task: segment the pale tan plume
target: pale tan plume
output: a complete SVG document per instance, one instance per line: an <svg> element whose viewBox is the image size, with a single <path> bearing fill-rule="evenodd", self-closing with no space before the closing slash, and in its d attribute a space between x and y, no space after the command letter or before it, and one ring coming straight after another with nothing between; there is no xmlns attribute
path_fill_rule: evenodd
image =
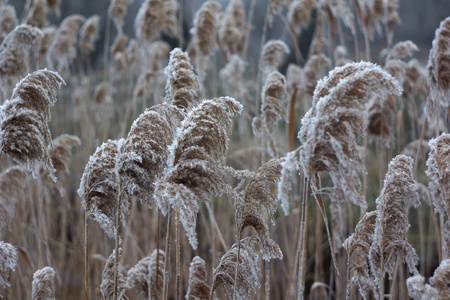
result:
<svg viewBox="0 0 450 300"><path fill-rule="evenodd" d="M205 100L199 105L191 110L183 121L172 144L169 148L168 167L164 173L164 177L156 181L155 200L160 210L167 216L170 208L178 208L180 215L180 220L185 230L191 246L196 249L198 245L197 236L195 231L197 215L201 203L211 201L212 197L220 195L225 192L232 195L233 191L226 181L226 172L225 164L228 147L228 138L232 128L232 117L242 112L242 105L237 101L228 97L221 97L210 100Z"/></svg>
<svg viewBox="0 0 450 300"><path fill-rule="evenodd" d="M10 287L9 278L11 271L15 271L16 266L18 257L16 248L12 245L3 241L0 241L0 297L2 297L4 293L5 288Z"/></svg>
<svg viewBox="0 0 450 300"><path fill-rule="evenodd" d="M0 43L3 42L3 41L7 34L13 30L18 25L18 21L14 7L10 5L0 5Z"/></svg>
<svg viewBox="0 0 450 300"><path fill-rule="evenodd" d="M441 99L444 103L448 103L448 99L450 94L450 17L448 17L440 23L440 27L436 30L435 35L430 52L429 56L427 70L428 68L428 81L429 93L427 98L426 113L428 120L432 122L440 106ZM440 117L438 113L436 117Z"/></svg>
<svg viewBox="0 0 450 300"><path fill-rule="evenodd" d="M120 36L123 32L123 26L124 18L126 14L127 10L127 5L133 0L111 0L111 2L108 8L108 13L109 17L113 19L114 24Z"/></svg>
<svg viewBox="0 0 450 300"><path fill-rule="evenodd" d="M205 261L199 256L195 256L190 263L189 272L188 288L186 296L186 300L204 300L209 299L210 291L210 287L207 281L208 281Z"/></svg>
<svg viewBox="0 0 450 300"><path fill-rule="evenodd" d="M43 28L47 26L48 22L47 18L48 10L47 0L32 0L34 1L30 1L31 5L28 9L28 10L24 23L28 25L37 27L42 29Z"/></svg>
<svg viewBox="0 0 450 300"><path fill-rule="evenodd" d="M126 139L121 145L117 165L122 185L122 191L134 197L150 207L152 207L155 180L163 176L163 172L167 165L167 160L169 153L168 148L172 142L176 134L176 130L185 116L183 112L175 106L166 104L162 104L153 106L140 115L133 123Z"/></svg>
<svg viewBox="0 0 450 300"><path fill-rule="evenodd" d="M166 92L166 101L176 106L187 110L198 104L200 91L200 85L198 77L195 73L189 57L187 53L182 51L180 48L175 48L170 54L169 64L164 71L167 77Z"/></svg>
<svg viewBox="0 0 450 300"><path fill-rule="evenodd" d="M50 110L57 100L56 95L58 90L65 81L57 73L43 69L35 72L22 79L17 85L10 100L6 101L1 108L0 137L0 148L3 153L7 154L19 163L24 164L32 171L34 176L36 176L40 166L50 171L50 176L56 181L54 174L54 168L50 158L47 152L47 147L52 141L48 123L51 119Z"/></svg>
<svg viewBox="0 0 450 300"><path fill-rule="evenodd" d="M38 46L43 36L42 30L28 25L19 25L5 37L0 48L0 90L3 95L3 100L11 95L13 89L18 81L30 72L29 58L32 56L33 52Z"/></svg>
<svg viewBox="0 0 450 300"><path fill-rule="evenodd" d="M164 276L164 267L165 255L164 251L155 249L150 256L147 256L143 258L134 266L127 271L127 284L130 289L135 289L141 299L149 299L149 291L151 291L151 297L155 299L161 297L162 295ZM158 281L158 286L155 285Z"/></svg>
<svg viewBox="0 0 450 300"><path fill-rule="evenodd" d="M67 73L72 62L75 58L77 54L77 48L76 50L77 42L78 32L81 25L84 21L85 17L78 15L72 15L67 17L62 21L54 38L48 54L48 61L51 67L57 69L59 73L67 74Z"/></svg>
<svg viewBox="0 0 450 300"><path fill-rule="evenodd" d="M79 48L81 53L87 54L95 50L95 46L94 44L99 38L99 28L100 18L98 15L94 15L86 19L81 28L80 31Z"/></svg>
<svg viewBox="0 0 450 300"><path fill-rule="evenodd" d="M407 279L408 294L415 300L427 300L425 299L433 300L448 299L450 296L450 289L448 285L450 278L450 259L443 259L438 267L435 271L433 275L429 280L430 284L425 284L425 278L419 274L414 276Z"/></svg>
<svg viewBox="0 0 450 300"><path fill-rule="evenodd" d="M316 7L317 4L315 0L296 0L291 2L288 13L288 20L291 25L298 31L306 24L308 23L311 15L312 10Z"/></svg>
<svg viewBox="0 0 450 300"><path fill-rule="evenodd" d="M57 173L61 173L65 172L66 174L70 173L69 169L69 165L71 154L71 150L73 146L77 146L81 145L81 140L77 136L66 134L62 134L53 140L51 144L48 147L48 152L51 159L54 167Z"/></svg>
<svg viewBox="0 0 450 300"><path fill-rule="evenodd" d="M245 36L247 27L245 23L245 8L242 0L231 0L226 8L226 12L220 20L219 32L219 37L221 46L225 48L229 55L239 53L243 51Z"/></svg>
<svg viewBox="0 0 450 300"><path fill-rule="evenodd" d="M113 251L106 261L102 274L102 281L100 287L100 291L102 295L104 300L113 300L114 290L114 275L116 250ZM125 299L125 293L129 286L127 282L126 271L124 267L120 263L118 267L117 278L117 300ZM122 254L122 248L119 248L119 259Z"/></svg>
<svg viewBox="0 0 450 300"><path fill-rule="evenodd" d="M269 219L274 223L273 216L276 210L277 204L277 200L271 192L269 188L271 183L276 184L280 180L282 168L282 164L285 158L279 159L271 159L260 167L245 189L243 200L236 201L235 205L236 223L239 235L246 227L251 226L255 229L261 249L263 259L269 261L272 259L282 259L283 255L278 244L270 238Z"/></svg>
<svg viewBox="0 0 450 300"><path fill-rule="evenodd" d="M416 267L419 258L415 250L407 240L407 231L410 226L405 212L408 205L419 201L418 189L412 177L413 165L414 162L412 158L402 155L398 155L389 162L389 169L385 177L383 188L380 195L376 200L377 206L377 215L373 240L370 250L369 257L371 267L377 286L382 290L381 284L383 284L385 273L392 277L397 261L401 263L406 263L410 272L417 276L418 272Z"/></svg>
<svg viewBox="0 0 450 300"><path fill-rule="evenodd" d="M54 299L52 296L53 292L52 287L52 282L56 274L55 270L51 267L48 266L38 270L33 274L32 291L32 300L49 300Z"/></svg>
<svg viewBox="0 0 450 300"><path fill-rule="evenodd" d="M228 252L223 255L218 266L214 268L213 277L213 282L211 288L211 295L214 295L215 290L220 287L224 288L227 296L232 299L234 294L236 295L236 299L242 300L251 298L254 293L259 286L260 271L258 265L258 255L255 248L257 243L257 239L253 237L248 237L241 240L239 244L235 243ZM236 275L236 265L238 265L238 271Z"/></svg>
<svg viewBox="0 0 450 300"><path fill-rule="evenodd" d="M48 54L50 48L57 31L57 28L54 26L47 26L49 27L45 27L42 31L43 33L43 37L40 43L38 53L39 53L37 57L38 63L39 68L44 68L46 65L46 58Z"/></svg>
<svg viewBox="0 0 450 300"><path fill-rule="evenodd" d="M275 71L279 66L282 61L283 57L283 53L288 53L290 52L289 48L283 41L279 40L270 40L266 42L262 50L262 59L263 67L267 69L267 72Z"/></svg>
<svg viewBox="0 0 450 300"><path fill-rule="evenodd" d="M121 207L119 208L117 199L119 192L119 179L116 168L116 162L118 155L119 141L113 140L109 140L98 147L93 155L91 155L83 173L78 191L77 191L82 200L82 206L87 212L87 217L96 221L110 238L114 238L116 232L115 219L118 208L122 215L121 220L125 222L125 216L128 211L128 201L121 201Z"/></svg>
<svg viewBox="0 0 450 300"><path fill-rule="evenodd" d="M195 42L195 46L197 50L201 56L207 56L214 51L217 44L218 25L218 21L216 16L217 10L221 7L219 3L215 1L206 1L197 11L194 18L193 28L191 29L191 33Z"/></svg>

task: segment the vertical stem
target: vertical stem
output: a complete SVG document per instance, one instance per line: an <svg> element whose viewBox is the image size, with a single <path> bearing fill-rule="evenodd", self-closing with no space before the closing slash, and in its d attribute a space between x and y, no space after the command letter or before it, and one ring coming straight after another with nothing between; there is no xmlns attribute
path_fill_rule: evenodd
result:
<svg viewBox="0 0 450 300"><path fill-rule="evenodd" d="M236 283L238 271L239 266L240 248L241 235L241 231L239 232L238 245L238 251L236 261L235 275L234 280L234 295L233 299L236 300L237 298L236 287Z"/></svg>
<svg viewBox="0 0 450 300"><path fill-rule="evenodd" d="M309 178L305 177L305 181L303 191L303 197L301 219L300 228L299 250L300 248L299 263L299 271L298 288L297 286L298 292L297 299L304 299L305 280L305 276L306 250L306 234L307 228L306 230L307 223L306 225L307 219L307 207L309 182Z"/></svg>
<svg viewBox="0 0 450 300"><path fill-rule="evenodd" d="M88 242L88 212L86 207L85 214L85 299L88 300L89 300L89 274L88 276L89 268L89 261Z"/></svg>
<svg viewBox="0 0 450 300"><path fill-rule="evenodd" d="M176 298L177 300L181 300L181 272L180 263L181 259L180 238L180 225L178 207L176 207L175 210L176 233L176 286L177 290L176 293Z"/></svg>
<svg viewBox="0 0 450 300"><path fill-rule="evenodd" d="M255 8L255 6L256 0L252 0L250 7L249 14L246 26L245 38L244 42L243 53L243 60L246 61L247 57L247 52L249 40L250 31L251 29L251 25Z"/></svg>
<svg viewBox="0 0 450 300"><path fill-rule="evenodd" d="M264 261L265 271L265 300L269 300L270 298L270 261Z"/></svg>
<svg viewBox="0 0 450 300"><path fill-rule="evenodd" d="M289 102L288 118L287 135L288 139L289 151L293 151L294 149L294 141L295 113L295 105L296 101L297 89L294 89Z"/></svg>
<svg viewBox="0 0 450 300"><path fill-rule="evenodd" d="M157 219L157 232L156 236L157 242L156 240L157 250L157 256L156 275L157 273L155 285L156 289L154 290L158 291L159 271L159 265L160 239L160 234L159 236L160 228L160 216L157 205L156 207ZM155 299L158 299L158 294L156 291ZM149 291L149 298L151 295L151 291ZM149 283L149 288L150 286L150 281Z"/></svg>
<svg viewBox="0 0 450 300"><path fill-rule="evenodd" d="M168 279L169 269L169 260L170 248L169 250L170 244L170 231L172 212L172 208L170 207L168 215L167 229L166 234L165 255L166 253L165 259L164 270L163 299L168 299L168 283L169 277Z"/></svg>
<svg viewBox="0 0 450 300"><path fill-rule="evenodd" d="M118 201L116 221L116 236L115 255L114 276L114 290L113 299L116 300L118 299L117 291L118 287L118 275L119 253L119 249L120 237L119 232L121 217L121 199L122 197L121 184L119 184Z"/></svg>
<svg viewBox="0 0 450 300"><path fill-rule="evenodd" d="M258 64L258 69L256 83L256 88L255 99L256 97L255 106L255 115L258 116L259 110L260 96L261 98L260 91L261 80L262 56L262 52L265 42L268 23L268 17L270 6L271 5L268 5L266 13L265 18L262 35L260 48L259 50L260 54Z"/></svg>

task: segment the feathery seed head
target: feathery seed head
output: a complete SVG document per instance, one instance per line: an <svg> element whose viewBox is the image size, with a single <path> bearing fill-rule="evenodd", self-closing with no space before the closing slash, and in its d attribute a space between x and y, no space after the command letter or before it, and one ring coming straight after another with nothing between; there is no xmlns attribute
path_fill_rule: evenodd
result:
<svg viewBox="0 0 450 300"><path fill-rule="evenodd" d="M32 291L32 300L40 300L55 299L51 297L53 293L52 288L52 281L55 276L55 270L51 267L48 266L38 270L33 274Z"/></svg>

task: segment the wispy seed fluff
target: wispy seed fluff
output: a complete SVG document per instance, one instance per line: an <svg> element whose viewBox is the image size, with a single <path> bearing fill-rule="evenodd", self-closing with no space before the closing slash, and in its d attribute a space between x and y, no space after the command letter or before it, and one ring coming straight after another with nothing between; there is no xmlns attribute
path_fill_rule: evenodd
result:
<svg viewBox="0 0 450 300"><path fill-rule="evenodd" d="M152 206L154 188L154 183L157 178L161 177L163 171L167 165L168 149L175 136L177 128L184 117L184 113L176 107L168 104L162 104L153 106L140 115L134 122L127 137L120 147L120 153L118 157L117 167L118 169L123 191L129 196L133 196L150 207Z"/></svg>
<svg viewBox="0 0 450 300"><path fill-rule="evenodd" d="M264 260L268 261L271 259L282 259L283 255L278 244L270 238L269 224L269 219L274 223L273 216L276 210L277 204L277 200L272 194L269 188L271 183L277 184L280 179L282 167L281 165L284 161L284 157L280 159L273 159L265 163L257 170L255 175L251 180L247 186L243 199L236 202L236 224L240 235L246 227L251 226L256 230L262 254Z"/></svg>
<svg viewBox="0 0 450 300"><path fill-rule="evenodd" d="M427 167L426 174L430 179L429 186L436 212L438 212L443 215L447 214L447 217L450 218L450 161L449 157L450 153L450 134L444 133L438 137L429 141L430 152L426 163Z"/></svg>
<svg viewBox="0 0 450 300"><path fill-rule="evenodd" d="M377 215L373 240L370 250L369 257L371 268L375 278L375 282L379 288L382 283L386 272L391 280L398 259L401 263L406 263L411 273L418 274L416 267L418 260L418 256L415 250L407 240L407 232L410 226L402 204L406 207L410 203L418 202L419 198L418 189L412 177L413 164L414 162L412 158L402 155L397 155L389 164L389 169L385 177L383 188L380 195L376 200L377 206Z"/></svg>
<svg viewBox="0 0 450 300"><path fill-rule="evenodd" d="M149 286L152 294L150 298L155 299L162 297L163 284L164 278L164 267L165 255L164 251L155 249L150 256L147 256L143 258L134 266L128 270L127 277L127 283L130 289L135 289L138 295L143 299L149 299ZM159 285L156 285L157 281Z"/></svg>
<svg viewBox="0 0 450 300"><path fill-rule="evenodd" d="M167 77L166 90L166 101L180 108L189 109L198 104L200 86L198 77L194 72L194 70L187 52L183 52L180 48L176 48L170 52L170 57L168 66L166 67L164 71Z"/></svg>
<svg viewBox="0 0 450 300"><path fill-rule="evenodd" d="M26 25L19 25L5 37L0 48L0 90L3 95L3 100L11 95L13 89L17 82L30 71L29 59L33 52L38 46L43 37L43 33L39 28Z"/></svg>
<svg viewBox="0 0 450 300"><path fill-rule="evenodd" d="M70 65L77 54L76 48L77 44L77 38L79 29L81 25L84 21L85 17L78 15L72 15L67 17L62 21L54 38L48 54L48 59L49 63L52 68L57 68L58 72L63 73L67 73Z"/></svg>
<svg viewBox="0 0 450 300"><path fill-rule="evenodd" d="M87 217L96 221L109 237L114 238L116 229L114 220L117 213L117 199L119 192L119 180L116 166L116 162L118 155L118 150L120 141L113 140L109 140L97 148L94 154L90 156L89 160L86 166L80 182L80 186L77 192L82 199L82 206L87 212ZM128 210L126 201L122 201L120 209L122 216L121 220L125 222L125 215Z"/></svg>
<svg viewBox="0 0 450 300"><path fill-rule="evenodd" d="M207 274L205 261L201 258L199 256L195 256L192 260L189 269L189 275L188 288L186 296L186 300L197 299L209 299L210 290L210 286L208 284Z"/></svg>
<svg viewBox="0 0 450 300"><path fill-rule="evenodd" d="M450 17L448 17L440 23L440 27L436 30L435 35L430 52L428 62L428 81L429 93L427 99L426 113L429 121L431 122L434 118L436 111L439 107L441 100L447 103L450 95Z"/></svg>
<svg viewBox="0 0 450 300"><path fill-rule="evenodd" d="M27 164L27 167L32 171L34 176L36 176L40 165L50 171L52 177L56 182L56 177L54 177L54 169L50 158L47 152L47 146L52 142L50 131L47 122L51 120L50 111L51 107L55 104L57 91L64 82L62 78L55 72L44 69L35 72L22 79L17 85L10 100L6 101L1 108L0 113L0 147L2 152L7 154L19 163Z"/></svg>
<svg viewBox="0 0 450 300"><path fill-rule="evenodd" d="M141 42L150 43L154 38L158 38L161 32L169 35L175 37L177 33L177 17L176 19L177 3L173 0L145 0L140 7L135 22L135 27L136 35Z"/></svg>
<svg viewBox="0 0 450 300"><path fill-rule="evenodd" d="M358 101L363 101L373 92L381 95L390 94L401 94L401 88L395 79L379 67L371 63L362 62L358 63L350 63L342 67L338 67L331 71L328 76L318 82L313 97L313 106L305 115L302 121L302 126L298 134L298 138L302 143L300 155L300 160L305 176L310 179L313 192L319 192L319 179L316 174L321 171L328 171L335 186L326 190L334 201L350 201L363 208L368 207L365 198L360 192L361 184L358 174L364 170L363 156L356 142L356 138L365 134L367 123L367 117L364 112L364 105Z"/></svg>
<svg viewBox="0 0 450 300"><path fill-rule="evenodd" d="M16 266L18 257L17 256L17 252L16 248L12 245L6 242L0 241L0 298L3 294L4 289L10 286L9 280L9 276L11 271L15 271Z"/></svg>
<svg viewBox="0 0 450 300"><path fill-rule="evenodd" d="M99 27L100 17L97 15L93 15L87 19L83 24L80 30L80 34L79 47L81 53L87 54L95 50L94 44L99 38Z"/></svg>
<svg viewBox="0 0 450 300"><path fill-rule="evenodd" d="M214 269L213 276L213 281L211 289L211 294L213 294L216 289L223 286L229 299L233 299L236 292L236 298L239 300L251 299L253 294L259 286L260 271L258 265L258 255L255 248L258 239L249 237L241 240L240 243L239 258L238 255L238 243L235 243L228 252L223 255L218 266ZM236 271L236 265L238 265L237 277L235 277Z"/></svg>
<svg viewBox="0 0 450 300"><path fill-rule="evenodd" d="M104 300L111 300L115 298L113 298L114 292L114 284L115 256L116 250L113 251L106 261L102 274L102 281L100 286L100 290ZM119 263L117 274L117 299L123 299L126 291L129 287L127 283L126 275L126 271L123 266ZM119 259L122 254L122 248L119 248Z"/></svg>
<svg viewBox="0 0 450 300"><path fill-rule="evenodd" d="M33 274L32 291L32 300L54 299L52 296L53 293L52 288L52 282L55 276L55 270L51 267L48 266L38 270Z"/></svg>
<svg viewBox="0 0 450 300"><path fill-rule="evenodd" d="M169 211L169 207L178 207L180 218L192 247L196 249L198 244L195 231L197 214L200 208L200 202L209 202L215 196L231 190L226 181L225 163L229 140L228 136L232 128L232 117L242 112L242 105L237 101L228 97L222 97L211 100L205 100L199 105L191 110L178 129L176 137L169 149L168 167L163 178L156 182L155 197L158 206L166 216Z"/></svg>

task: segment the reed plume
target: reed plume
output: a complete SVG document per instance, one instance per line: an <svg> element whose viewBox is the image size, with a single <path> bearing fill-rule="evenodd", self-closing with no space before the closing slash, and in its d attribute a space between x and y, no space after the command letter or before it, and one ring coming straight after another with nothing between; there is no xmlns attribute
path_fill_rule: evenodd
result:
<svg viewBox="0 0 450 300"><path fill-rule="evenodd" d="M265 131L267 140L267 146L269 153L272 158L278 157L278 152L274 136L278 127L278 123L282 118L286 116L284 96L286 92L286 80L284 76L276 70L268 75L264 86L262 90L262 94L261 119L264 131Z"/></svg>
<svg viewBox="0 0 450 300"><path fill-rule="evenodd" d="M396 80L376 65L365 62L347 64L342 67L338 67L331 71L328 76L318 82L313 96L313 107L307 112L302 120L302 126L297 137L302 143L300 155L300 160L305 176L311 180L311 187L314 193L320 192L317 171L328 171L335 186L321 191L326 191L334 201L351 201L365 210L367 205L364 195L360 193L361 183L357 173L364 170L362 155L356 142L356 137L364 135L367 125L366 117L363 112L363 106L357 101L365 99L373 92L381 95L401 93L401 88Z"/></svg>
<svg viewBox="0 0 450 300"><path fill-rule="evenodd" d="M66 174L70 174L69 168L69 164L71 153L71 149L73 146L77 146L81 145L81 140L76 136L67 134L63 134L54 139L52 143L49 145L47 150L53 165L57 173L61 173L65 172Z"/></svg>
<svg viewBox="0 0 450 300"><path fill-rule="evenodd" d="M199 100L200 88L199 80L193 69L188 54L179 48L175 48L170 54L169 64L164 71L167 77L166 92L166 101L176 106L187 110L197 105Z"/></svg>
<svg viewBox="0 0 450 300"><path fill-rule="evenodd" d="M412 141L406 145L401 154L408 156L415 159L416 157L419 159L423 159L427 157L427 155L430 151L430 147L427 140L422 140L418 139Z"/></svg>
<svg viewBox="0 0 450 300"><path fill-rule="evenodd" d="M133 0L111 0L110 6L108 8L108 16L113 19L114 24L120 36L123 32L123 23L124 17L127 11L127 5Z"/></svg>
<svg viewBox="0 0 450 300"><path fill-rule="evenodd" d="M168 147L172 142L175 136L177 128L184 117L184 113L175 106L164 104L154 106L143 113L134 121L127 138L121 145L117 165L123 191L130 197L134 197L150 207L153 199L154 183L157 178L161 177L163 171L167 165Z"/></svg>
<svg viewBox="0 0 450 300"><path fill-rule="evenodd" d="M150 256L147 256L143 258L134 266L128 270L127 277L127 284L130 289L135 289L141 299L149 299L149 291L151 291L151 298L156 299L162 296L163 287L164 267L165 255L164 251L155 249Z"/></svg>
<svg viewBox="0 0 450 300"><path fill-rule="evenodd" d="M336 47L333 52L333 57L335 62L335 66L338 67L346 65L346 64L351 62L351 60L349 60L348 55L347 49L342 45L340 45Z"/></svg>
<svg viewBox="0 0 450 300"><path fill-rule="evenodd" d="M343 245L347 252L348 256L348 269L350 280L347 284L347 300L353 287L358 287L361 295L366 300L370 291L374 292L375 297L376 295L376 287L372 275L369 271L369 253L371 245L373 241L373 236L375 228L375 222L377 214L377 210L372 212L366 213L358 223L353 234L344 241Z"/></svg>
<svg viewBox="0 0 450 300"><path fill-rule="evenodd" d="M3 100L11 95L12 90L18 81L29 73L30 71L29 59L33 52L38 46L43 36L42 30L28 25L19 25L5 37L0 48L0 89L3 95Z"/></svg>
<svg viewBox="0 0 450 300"><path fill-rule="evenodd" d="M210 294L213 295L216 289L223 286L229 299L235 298L232 296L236 294L236 299L242 300L251 298L253 294L259 286L260 271L258 265L258 255L255 249L257 239L253 237L248 237L243 239L239 243L239 255L238 252L238 243L235 243L228 252L223 255L218 266L214 268L213 277L213 281ZM236 265L238 265L238 273L235 275Z"/></svg>
<svg viewBox="0 0 450 300"><path fill-rule="evenodd" d="M49 9L54 13L59 16L60 12L60 0L47 0L47 4Z"/></svg>
<svg viewBox="0 0 450 300"><path fill-rule="evenodd" d="M281 171L280 178L278 182L278 192L277 197L280 202L285 215L289 215L290 204L289 199L289 192L291 191L292 187L291 177L296 171L300 171L300 166L298 162L298 151L291 151L286 154L284 158L281 162Z"/></svg>
<svg viewBox="0 0 450 300"><path fill-rule="evenodd" d="M205 262L203 259L196 255L192 260L190 264L189 271L189 275L188 288L186 296L186 300L194 300L192 299L204 300L209 299L210 291L210 287L207 282L207 274Z"/></svg>
<svg viewBox="0 0 450 300"><path fill-rule="evenodd" d="M440 265L438 267L435 271L433 275L429 280L430 284L425 284L425 279L422 275L418 274L407 279L407 283L408 291L409 296L415 300L436 299L448 299L450 296L450 289L448 285L450 278L450 259L446 259L441 261Z"/></svg>
<svg viewBox="0 0 450 300"><path fill-rule="evenodd" d="M32 300L47 300L54 299L52 296L53 293L52 288L52 282L56 274L55 270L51 267L48 266L38 270L33 274L32 291Z"/></svg>
<svg viewBox="0 0 450 300"><path fill-rule="evenodd" d="M106 261L103 271L102 276L102 280L100 288L101 294L103 295L103 299L108 300L113 299L114 291L114 274L116 254L116 250L113 251ZM127 283L126 271L122 265L118 265L119 269L117 275L117 299L119 300L125 297L126 298L124 294L129 287ZM119 258L122 254L122 250L123 249L119 248L118 252Z"/></svg>
<svg viewBox="0 0 450 300"><path fill-rule="evenodd" d="M181 124L173 143L169 148L168 167L163 178L156 182L155 197L158 206L166 216L169 211L169 207L179 207L180 218L192 247L196 250L198 243L195 230L197 214L200 208L200 202L209 202L215 196L225 192L232 193L226 181L225 163L228 146L228 135L232 128L232 122L231 118L242 111L242 105L234 99L227 97L221 97L210 100L205 100L199 105L190 111Z"/></svg>
<svg viewBox="0 0 450 300"><path fill-rule="evenodd" d="M290 51L287 45L283 41L279 40L270 40L266 42L262 50L262 63L263 67L267 73L274 71L276 71L279 66L281 62L283 57L283 53L289 53Z"/></svg>
<svg viewBox="0 0 450 300"><path fill-rule="evenodd" d="M225 93L226 94L237 99L240 99L241 102L244 102L249 97L247 89L245 86L244 82L245 68L247 64L239 55L235 54L229 58L228 62L225 67L220 70L220 75Z"/></svg>
<svg viewBox="0 0 450 300"><path fill-rule="evenodd" d="M430 152L426 163L427 167L426 174L430 179L429 186L436 212L439 212L442 216L446 215L450 220L450 173L448 156L450 151L450 134L444 133L438 137L429 141Z"/></svg>
<svg viewBox="0 0 450 300"><path fill-rule="evenodd" d="M291 2L288 13L288 21L295 30L298 31L306 24L309 22L310 16L312 11L316 6L317 4L315 0L296 0Z"/></svg>
<svg viewBox="0 0 450 300"><path fill-rule="evenodd" d="M394 126L396 111L397 113L397 107L395 97L396 96L391 95L387 96L375 96L371 98L368 102L366 106L366 110L368 115L368 125L367 129L370 136L377 136L384 140L385 140L386 145L389 145L389 141L391 141L393 137L392 131Z"/></svg>
<svg viewBox="0 0 450 300"><path fill-rule="evenodd" d="M150 43L152 39L158 37L160 28L164 25L164 2L160 0L147 0L140 6L135 22L135 27L136 35L141 42Z"/></svg>
<svg viewBox="0 0 450 300"><path fill-rule="evenodd" d="M54 38L48 54L48 59L49 63L52 68L57 68L58 72L63 73L67 73L70 65L76 56L77 54L76 48L78 32L81 25L84 21L85 17L78 15L72 15L67 17L62 21Z"/></svg>
<svg viewBox="0 0 450 300"><path fill-rule="evenodd" d="M9 227L8 225L12 224L14 219L16 206L20 201L25 200L29 174L25 168L21 166L14 166L7 169L0 174L0 240L3 239L3 231Z"/></svg>
<svg viewBox="0 0 450 300"><path fill-rule="evenodd" d="M18 24L17 15L16 17L16 12L13 6L4 4L6 5L0 5L0 42L1 44L9 32L11 32Z"/></svg>
<svg viewBox="0 0 450 300"><path fill-rule="evenodd" d="M429 93L427 98L426 113L428 119L431 123L439 107L442 99L447 104L450 93L450 42L449 38L450 34L450 17L448 17L440 23L440 27L436 30L429 56L427 70L428 68L428 81Z"/></svg>
<svg viewBox="0 0 450 300"><path fill-rule="evenodd" d="M53 165L47 151L47 145L52 141L48 123L51 119L50 110L55 103L57 90L65 81L55 72L44 69L35 72L22 79L17 85L10 100L5 101L1 108L0 141L1 151L13 158L16 162L24 164L32 171L34 177L37 176L40 164L45 169L50 170L50 175L54 181L56 181Z"/></svg>
<svg viewBox="0 0 450 300"><path fill-rule="evenodd" d="M28 25L37 27L42 29L43 28L47 26L48 22L47 18L48 10L47 1L45 0L33 0L28 3L32 5L28 8L28 11L24 21L24 23Z"/></svg>
<svg viewBox="0 0 450 300"><path fill-rule="evenodd" d="M178 5L176 0L163 0L164 21L163 24L161 31L166 34L173 37L176 37L178 30L177 14Z"/></svg>
<svg viewBox="0 0 450 300"><path fill-rule="evenodd" d="M217 10L222 6L218 2L214 1L206 1L197 11L195 15L193 27L191 30L192 35L196 42L196 47L199 52L201 56L207 56L213 51L216 46L217 38L217 30L218 24L216 14Z"/></svg>
<svg viewBox="0 0 450 300"><path fill-rule="evenodd" d="M41 68L45 67L46 63L46 59L54 37L56 35L57 29L55 26L49 26L47 27L46 27L42 30L43 34L43 36L40 43L37 58L38 62L38 66Z"/></svg>
<svg viewBox="0 0 450 300"><path fill-rule="evenodd" d="M226 50L229 55L231 55L242 52L244 47L246 31L247 27L245 23L245 8L242 0L231 0L228 5L225 13L220 20L219 29L218 33L221 44Z"/></svg>
<svg viewBox="0 0 450 300"><path fill-rule="evenodd" d="M370 250L369 257L371 268L375 278L375 281L380 290L380 298L384 298L384 276L387 272L391 280L397 261L407 264L409 271L415 275L419 274L416 268L418 261L418 257L415 250L407 241L407 232L410 226L401 202L406 206L411 203L419 201L418 189L412 177L413 165L413 159L403 155L397 155L389 164L389 169L385 177L383 188L380 195L376 200L377 206L377 215L373 240Z"/></svg>
<svg viewBox="0 0 450 300"><path fill-rule="evenodd" d="M117 55L116 54L124 52L126 50L128 41L129 39L127 35L122 34L118 34L115 38L110 48L110 51L111 57L115 57Z"/></svg>
<svg viewBox="0 0 450 300"><path fill-rule="evenodd" d="M87 217L95 220L110 238L114 238L116 233L115 223L114 220L117 213L118 205L117 199L119 192L119 180L116 165L118 154L119 141L113 140L109 140L97 148L94 154L90 156L89 160L86 166L80 182L80 186L77 192L82 199L82 206L86 211ZM123 200L120 208L123 224L125 221L125 215L128 211L127 202Z"/></svg>
<svg viewBox="0 0 450 300"><path fill-rule="evenodd" d="M93 98L95 102L100 104L103 103L108 103L112 102L112 98L113 88L109 82L107 81L103 81L94 87Z"/></svg>
<svg viewBox="0 0 450 300"><path fill-rule="evenodd" d="M258 236L259 246L260 244L263 259L269 261L272 259L282 259L283 255L278 244L270 238L269 226L268 225L269 219L274 223L273 216L276 210L277 200L272 194L269 188L270 183L276 184L280 180L282 168L282 164L285 158L273 159L267 162L260 167L247 186L242 201L236 201L236 223L239 235L240 236L246 227L251 226L255 229Z"/></svg>
<svg viewBox="0 0 450 300"><path fill-rule="evenodd" d="M17 252L16 248L12 245L3 241L0 241L0 297L2 297L3 292L5 288L10 287L9 278L10 272L13 271L14 273L17 262L18 257L17 256Z"/></svg>
<svg viewBox="0 0 450 300"><path fill-rule="evenodd" d="M399 16L397 11L398 9L399 3L398 5L398 0L387 0L385 3L385 10L384 23L386 30L387 35L388 43L390 46L392 44L394 32L393 31L394 26L400 22Z"/></svg>
<svg viewBox="0 0 450 300"><path fill-rule="evenodd" d="M93 52L95 48L94 44L99 38L99 26L100 18L98 15L94 15L85 20L80 30L79 48L81 53L86 54Z"/></svg>

